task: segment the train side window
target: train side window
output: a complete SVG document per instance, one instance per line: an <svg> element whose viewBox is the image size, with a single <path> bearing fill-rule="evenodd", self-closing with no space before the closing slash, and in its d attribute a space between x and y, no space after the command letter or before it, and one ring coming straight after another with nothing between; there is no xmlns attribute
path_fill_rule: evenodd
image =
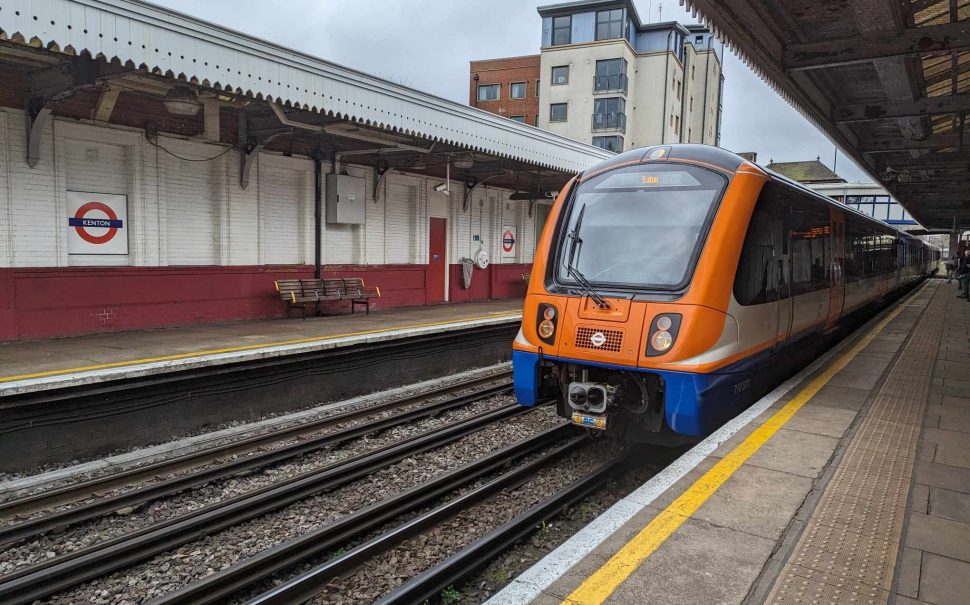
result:
<svg viewBox="0 0 970 605"><path fill-rule="evenodd" d="M784 258L787 251L784 225L787 208L779 201L780 189L770 181L763 188L751 217L739 261L734 284L735 299L744 306L760 304L788 297L788 268Z"/></svg>
<svg viewBox="0 0 970 605"><path fill-rule="evenodd" d="M828 287L830 278L830 255L831 223L827 207L807 196L794 194L790 228L792 277L791 286L793 295L808 293Z"/></svg>

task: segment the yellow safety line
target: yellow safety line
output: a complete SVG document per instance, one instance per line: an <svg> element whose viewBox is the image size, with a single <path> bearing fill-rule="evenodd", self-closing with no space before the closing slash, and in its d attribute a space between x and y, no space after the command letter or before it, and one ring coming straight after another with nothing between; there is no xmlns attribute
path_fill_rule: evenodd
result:
<svg viewBox="0 0 970 605"><path fill-rule="evenodd" d="M571 604L600 605L654 552L731 477L733 473L777 432L782 426L863 349L901 312L905 305L901 303L850 349L801 390L797 395L716 464L658 515L610 559L585 580L562 602Z"/></svg>
<svg viewBox="0 0 970 605"><path fill-rule="evenodd" d="M377 329L323 336L312 337L282 341L199 351L93 365L10 376L0 377L0 383L74 373L129 366L164 361L176 360L208 355L237 352L262 348L273 347L305 343L320 342L342 338L366 335L396 330L403 330L448 325L471 321L499 318L496 312L491 312L487 315L483 315L439 322L412 324L397 326L388 326ZM506 312L501 316L514 317L519 312Z"/></svg>

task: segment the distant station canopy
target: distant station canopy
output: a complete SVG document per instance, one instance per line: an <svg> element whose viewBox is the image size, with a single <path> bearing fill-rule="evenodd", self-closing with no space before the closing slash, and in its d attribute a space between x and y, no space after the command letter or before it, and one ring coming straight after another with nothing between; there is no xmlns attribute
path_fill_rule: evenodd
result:
<svg viewBox="0 0 970 605"><path fill-rule="evenodd" d="M932 230L970 227L970 154L966 145L966 114L970 109L970 10L965 4L943 0L827 0L811 3L789 0L766 3L755 0L688 0L687 7L698 12L721 39L731 46L748 65L848 153L862 167L885 186L921 224Z"/></svg>

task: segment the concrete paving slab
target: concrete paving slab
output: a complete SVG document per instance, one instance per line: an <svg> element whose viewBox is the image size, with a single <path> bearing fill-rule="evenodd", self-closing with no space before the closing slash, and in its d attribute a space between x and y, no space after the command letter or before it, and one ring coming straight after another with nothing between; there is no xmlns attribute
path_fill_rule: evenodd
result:
<svg viewBox="0 0 970 605"><path fill-rule="evenodd" d="M924 554L920 582L919 599L938 605L966 605L970 600L970 563L941 556L930 552Z"/></svg>
<svg viewBox="0 0 970 605"><path fill-rule="evenodd" d="M928 512L937 517L961 522L966 524L970 524L970 493L966 493L958 492L941 488L934 487L929 489L930 493Z"/></svg>
<svg viewBox="0 0 970 605"><path fill-rule="evenodd" d="M923 439L928 442L935 443L941 445L946 445L958 447L963 447L967 445L970 440L965 432L940 429L928 427L923 430Z"/></svg>
<svg viewBox="0 0 970 605"><path fill-rule="evenodd" d="M936 454L933 461L939 464L970 469L970 448L963 448L950 446L938 445L936 448Z"/></svg>
<svg viewBox="0 0 970 605"><path fill-rule="evenodd" d="M785 426L786 429L793 430L836 438L841 438L857 416L857 411L829 407L831 406L813 405L813 400L809 400L807 404L800 409ZM756 422L761 421L760 417Z"/></svg>
<svg viewBox="0 0 970 605"><path fill-rule="evenodd" d="M839 439L782 428L744 464L815 479L828 462L838 445ZM711 456L718 457L724 455L716 452Z"/></svg>
<svg viewBox="0 0 970 605"><path fill-rule="evenodd" d="M649 558L638 568L635 582L627 581L605 602L611 604L655 603L661 594L664 605L695 605L699 603L741 603L761 570L764 562L770 555L775 542L723 527L719 527L689 519Z"/></svg>
<svg viewBox="0 0 970 605"><path fill-rule="evenodd" d="M962 418L948 417L944 420L941 414L939 418L939 428L943 430L960 432L966 434L965 439L966 443L970 444L970 418Z"/></svg>
<svg viewBox="0 0 970 605"><path fill-rule="evenodd" d="M950 520L913 512L910 516L905 539L906 545L916 548L948 557L965 561L970 561L970 525Z"/></svg>
<svg viewBox="0 0 970 605"><path fill-rule="evenodd" d="M821 388L809 402L810 405L824 406L859 411L864 405L871 392L869 389L857 388L850 386L835 386L828 384Z"/></svg>
<svg viewBox="0 0 970 605"><path fill-rule="evenodd" d="M693 516L699 520L773 540L778 540L813 485L812 480L806 477L746 465L742 465L701 507Z"/></svg>
<svg viewBox="0 0 970 605"><path fill-rule="evenodd" d="M898 579L897 588L897 592L902 595L914 598L918 597L919 593L919 584L921 572L922 558L922 551L913 548L905 547L897 571Z"/></svg>
<svg viewBox="0 0 970 605"><path fill-rule="evenodd" d="M851 372L846 369L841 371L829 381L828 385L838 387L840 386L847 387L867 389L872 389L879 382L883 375L882 371L878 372Z"/></svg>

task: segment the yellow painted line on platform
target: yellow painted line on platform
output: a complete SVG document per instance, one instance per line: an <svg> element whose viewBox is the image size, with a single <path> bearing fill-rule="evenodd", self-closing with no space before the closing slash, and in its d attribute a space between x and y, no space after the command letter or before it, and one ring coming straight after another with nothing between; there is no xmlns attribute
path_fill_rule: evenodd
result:
<svg viewBox="0 0 970 605"><path fill-rule="evenodd" d="M445 321L394 326L388 326L376 329L330 335L230 347L122 361L70 368L52 370L26 374L0 377L0 383L55 376L60 375L168 361L219 354L239 352L256 349L327 341L343 338L368 335L392 331L444 326L473 321L505 317L514 318L519 312L491 312L489 314Z"/></svg>
<svg viewBox="0 0 970 605"><path fill-rule="evenodd" d="M562 602L570 604L600 605L653 553L725 483L741 465L753 455L801 408L842 369L858 355L904 308L905 304L900 303L851 348L801 390L796 396L717 463L658 515L611 558L592 574Z"/></svg>

